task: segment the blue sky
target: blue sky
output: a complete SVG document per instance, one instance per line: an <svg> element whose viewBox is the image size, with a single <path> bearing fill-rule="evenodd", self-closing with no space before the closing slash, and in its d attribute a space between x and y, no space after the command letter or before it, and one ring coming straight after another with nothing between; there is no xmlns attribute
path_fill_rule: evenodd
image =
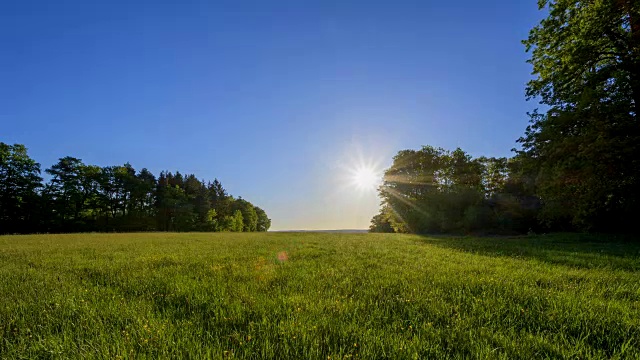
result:
<svg viewBox="0 0 640 360"><path fill-rule="evenodd" d="M521 41L541 17L535 0L385 1L95 1L73 0L64 2L11 0L0 3L0 141L28 146L30 155L47 168L65 155L80 157L85 163L105 166L130 162L137 170L146 167L157 175L161 170L182 171L211 181L216 176L232 195L239 195L264 208L272 219L274 229L317 229L366 228L379 203L375 193L359 191L348 183L348 170L361 163L375 164L380 170L390 165L393 154L402 149L431 145L452 149L460 147L473 155L508 156L527 125L526 113L537 106L525 101L524 88L531 71Z"/></svg>

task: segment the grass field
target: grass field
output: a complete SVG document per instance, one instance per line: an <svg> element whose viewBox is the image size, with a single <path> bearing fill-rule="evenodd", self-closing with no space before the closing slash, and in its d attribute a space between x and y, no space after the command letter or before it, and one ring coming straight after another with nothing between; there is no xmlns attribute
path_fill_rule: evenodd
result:
<svg viewBox="0 0 640 360"><path fill-rule="evenodd" d="M561 358L640 358L640 244L582 235L555 235L515 238L442 238L380 234L260 233L242 234L173 233L103 234L0 236L0 358L255 358L330 359L501 358L508 359Z"/></svg>

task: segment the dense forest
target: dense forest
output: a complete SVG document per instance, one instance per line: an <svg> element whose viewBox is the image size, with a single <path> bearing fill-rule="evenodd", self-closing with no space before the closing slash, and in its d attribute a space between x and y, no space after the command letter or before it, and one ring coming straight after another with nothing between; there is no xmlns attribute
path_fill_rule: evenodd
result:
<svg viewBox="0 0 640 360"><path fill-rule="evenodd" d="M473 232L506 233L537 231L559 231L635 232L633 223L640 209L640 0L579 1L575 0L538 0L540 9L548 12L548 16L532 29L524 44L529 53L534 77L526 87L526 97L539 101L546 111L532 111L529 124L512 158L473 158L459 148L452 152L427 146L419 150L404 150L397 154L392 165L384 174L384 181L379 190L382 201L381 212L372 219L371 231L428 233L456 233Z"/></svg>
<svg viewBox="0 0 640 360"><path fill-rule="evenodd" d="M272 223L265 211L244 199L231 197L217 179L206 183L192 174L184 175L180 173L162 172L157 177L145 168L137 172L130 164L102 167L84 164L81 160L73 157L64 157L44 172L51 178L47 183L43 183L40 166L36 161L30 158L24 145L10 145L0 142L0 233L73 232L106 231L267 231Z"/></svg>

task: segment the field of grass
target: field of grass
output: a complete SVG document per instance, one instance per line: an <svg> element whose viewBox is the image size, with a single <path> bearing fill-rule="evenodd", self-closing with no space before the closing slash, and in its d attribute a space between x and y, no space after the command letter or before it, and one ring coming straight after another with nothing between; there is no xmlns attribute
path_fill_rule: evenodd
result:
<svg viewBox="0 0 640 360"><path fill-rule="evenodd" d="M145 234L101 234L0 236L0 358L191 358L362 359L489 358L520 359L554 358L640 358L640 242L563 234L514 238L454 238L383 234L271 233L234 234L182 233L153 233Z"/></svg>

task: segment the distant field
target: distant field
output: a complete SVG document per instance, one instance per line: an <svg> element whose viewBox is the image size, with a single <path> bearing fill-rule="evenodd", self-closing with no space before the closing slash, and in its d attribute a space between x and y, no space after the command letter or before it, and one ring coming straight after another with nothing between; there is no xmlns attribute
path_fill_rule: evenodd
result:
<svg viewBox="0 0 640 360"><path fill-rule="evenodd" d="M0 236L0 358L252 358L333 359L372 358L406 359L425 358L640 358L640 246L620 240L608 243L594 236L564 235L517 238L440 238L379 234L283 233L222 234L190 233L154 233L146 234L95 234L16 236Z"/></svg>

